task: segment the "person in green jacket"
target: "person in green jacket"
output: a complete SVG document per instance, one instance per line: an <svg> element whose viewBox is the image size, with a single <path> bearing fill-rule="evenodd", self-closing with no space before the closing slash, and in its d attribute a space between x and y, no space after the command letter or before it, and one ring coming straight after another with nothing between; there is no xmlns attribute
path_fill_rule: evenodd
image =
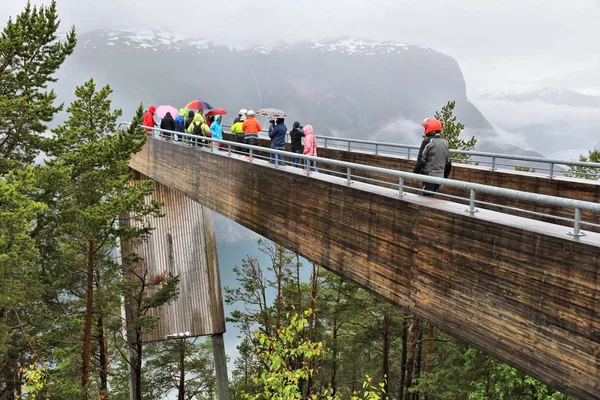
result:
<svg viewBox="0 0 600 400"><path fill-rule="evenodd" d="M187 129L187 133L198 136L210 136L210 129L205 122L204 117L200 113L196 113L192 122ZM192 139L192 145L197 146L199 143L199 139Z"/></svg>

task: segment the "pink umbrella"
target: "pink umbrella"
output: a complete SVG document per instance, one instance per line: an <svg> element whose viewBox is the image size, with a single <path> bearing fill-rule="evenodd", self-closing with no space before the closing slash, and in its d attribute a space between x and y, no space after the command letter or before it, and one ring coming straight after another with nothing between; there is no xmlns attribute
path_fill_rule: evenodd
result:
<svg viewBox="0 0 600 400"><path fill-rule="evenodd" d="M162 105L157 108L155 113L158 118L163 119L165 116L168 111L174 119L177 115L179 115L179 113L177 109L169 105Z"/></svg>

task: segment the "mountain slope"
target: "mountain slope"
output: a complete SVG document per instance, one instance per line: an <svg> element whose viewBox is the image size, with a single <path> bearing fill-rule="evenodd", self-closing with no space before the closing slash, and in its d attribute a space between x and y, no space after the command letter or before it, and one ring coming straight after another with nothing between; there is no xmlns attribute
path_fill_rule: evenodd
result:
<svg viewBox="0 0 600 400"><path fill-rule="evenodd" d="M178 107L190 100L199 98L233 111L243 108L277 107L286 110L294 120L313 124L319 133L342 136L416 142L420 140L418 123L450 100L457 100L457 116L473 131L490 132L491 125L467 99L464 80L459 67L454 59L430 49L402 44L366 42L348 39L317 43L282 44L249 48L215 45L206 41L164 32L103 31L80 34L78 48L60 72L59 97L68 100L75 85L92 76L102 83L110 83L115 91L115 105L124 109L128 116L141 101L145 104L171 104Z"/></svg>

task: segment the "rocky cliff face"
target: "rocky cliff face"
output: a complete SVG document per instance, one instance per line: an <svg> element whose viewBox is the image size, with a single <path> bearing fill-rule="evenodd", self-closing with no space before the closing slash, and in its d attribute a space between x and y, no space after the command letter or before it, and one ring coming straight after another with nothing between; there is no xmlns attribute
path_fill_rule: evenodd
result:
<svg viewBox="0 0 600 400"><path fill-rule="evenodd" d="M313 124L320 134L410 142L420 141L420 121L442 107L449 100L457 100L457 115L473 134L488 136L492 126L466 97L465 83L460 68L454 59L431 49L396 43L377 43L347 39L320 43L316 42L248 48L217 45L202 40L161 32L104 31L80 34L78 48L60 72L58 91L62 99L69 100L74 87L92 75L101 83L110 83L115 91L115 106L122 108L127 118L138 104L170 104L179 107L191 100L199 98L210 102L215 106L226 108L234 115L239 108L275 107L286 110L294 120Z"/></svg>

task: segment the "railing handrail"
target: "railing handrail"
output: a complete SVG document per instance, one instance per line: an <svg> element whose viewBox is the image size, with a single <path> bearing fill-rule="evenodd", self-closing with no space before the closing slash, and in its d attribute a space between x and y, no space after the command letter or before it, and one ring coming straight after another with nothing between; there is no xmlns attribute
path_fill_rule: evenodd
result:
<svg viewBox="0 0 600 400"><path fill-rule="evenodd" d="M576 211L575 224L576 222L575 237L580 235L578 226L581 215L581 209L595 213L600 213L600 204L591 202L566 198L497 187L474 183L434 177L396 170L320 157L309 156L302 154L294 153L283 150L267 149L263 147L202 136L156 128L142 127L156 131L203 141L220 143L230 146L247 149L252 151L265 152L342 167L348 170L352 169L382 174L397 177L400 181L400 192L402 189L404 180L411 179L416 181L447 186L470 191L471 195L471 213L474 209L474 193L478 192L536 203L572 209ZM130 122L119 123L119 129L125 125L130 126Z"/></svg>
<svg viewBox="0 0 600 400"><path fill-rule="evenodd" d="M530 156L515 155L503 153L497 153L466 150L449 149L451 154L455 154L493 158L519 161L536 162L546 164L587 167L600 169L600 163L569 160ZM388 147L404 149L420 149L420 145L414 145L375 141L319 135L315 135L315 138L330 141L348 143L364 144L381 147ZM224 127L231 127L231 125L223 124ZM267 130L261 131L267 133Z"/></svg>

